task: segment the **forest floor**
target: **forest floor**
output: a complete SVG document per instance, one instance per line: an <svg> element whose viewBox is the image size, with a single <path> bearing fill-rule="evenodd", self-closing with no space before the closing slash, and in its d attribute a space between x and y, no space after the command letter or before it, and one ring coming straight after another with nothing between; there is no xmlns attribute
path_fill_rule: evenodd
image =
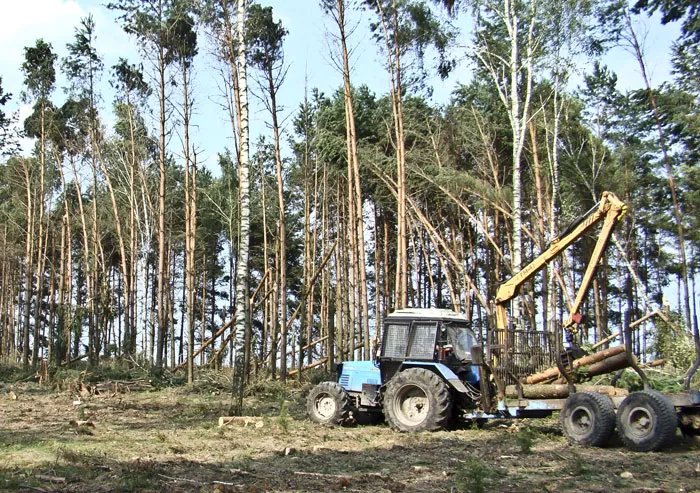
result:
<svg viewBox="0 0 700 493"><path fill-rule="evenodd" d="M194 385L156 388L147 383L138 390L102 386L102 392L92 393L90 387L73 384L42 386L35 383L0 383L0 491L63 491L67 492L140 491L264 492L269 491L318 492L334 491L391 492L495 492L560 491L700 492L700 449L682 440L660 453L631 453L616 438L604 449L588 449L569 446L562 435L557 416L541 420L495 421L479 428L432 433L404 434L391 431L386 425L343 427L316 426L304 417L304 399L309 386L286 387L276 383L261 384L245 402L245 414L261 418L220 426L217 419L230 413L231 397L225 390L204 381Z"/></svg>

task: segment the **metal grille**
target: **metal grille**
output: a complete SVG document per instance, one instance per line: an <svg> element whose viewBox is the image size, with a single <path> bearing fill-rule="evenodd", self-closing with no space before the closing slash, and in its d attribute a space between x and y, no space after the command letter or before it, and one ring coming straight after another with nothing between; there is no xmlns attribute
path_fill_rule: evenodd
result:
<svg viewBox="0 0 700 493"><path fill-rule="evenodd" d="M385 334L383 352L383 356L389 358L398 358L402 359L405 357L408 340L408 332L409 326L400 324L388 324L385 329Z"/></svg>
<svg viewBox="0 0 700 493"><path fill-rule="evenodd" d="M556 365L554 335L549 332L539 331L507 330L503 336L501 354L499 358L496 371L507 383L515 383L515 380L538 372Z"/></svg>
<svg viewBox="0 0 700 493"><path fill-rule="evenodd" d="M427 359L432 360L435 351L436 325L435 323L413 323L413 337L411 338L408 357L414 359Z"/></svg>

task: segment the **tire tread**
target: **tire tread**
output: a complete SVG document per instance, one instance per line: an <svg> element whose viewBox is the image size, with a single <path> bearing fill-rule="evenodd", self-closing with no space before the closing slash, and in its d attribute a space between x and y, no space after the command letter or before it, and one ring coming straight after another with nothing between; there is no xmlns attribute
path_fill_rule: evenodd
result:
<svg viewBox="0 0 700 493"><path fill-rule="evenodd" d="M625 399L618 409L617 420L618 432L625 445L631 450L640 452L657 451L669 444L676 432L678 418L676 414L675 408L668 398L662 393L657 391L652 390L632 393ZM647 403L651 404L654 411L657 415L657 422L658 432L646 439L637 442L633 437L628 436L625 432L626 425L623 421L627 407L636 406Z"/></svg>
<svg viewBox="0 0 700 493"><path fill-rule="evenodd" d="M312 421L321 424L341 425L348 419L350 410L350 399L348 393L341 385L336 382L330 381L326 381L318 384L310 391L307 397L307 414ZM326 393L334 397L336 404L336 411L334 415L327 420L320 419L315 412L315 398L322 393Z"/></svg>
<svg viewBox="0 0 700 493"><path fill-rule="evenodd" d="M574 393L568 397L561 413L562 428L569 444L596 447L601 447L607 443L614 431L616 422L614 405L609 397L596 392L586 391ZM583 404L594 405L598 409L590 409L596 416L596 428L586 440L578 440L568 432L568 420L570 416L570 412L576 407Z"/></svg>
<svg viewBox="0 0 700 493"><path fill-rule="evenodd" d="M452 396L445 382L437 375L431 371L424 368L408 368L395 375L388 383L386 389L383 408L386 420L389 425L393 430L405 432L434 431L447 428L452 417ZM405 385L416 385L422 388L428 394L428 398L435 400L431 405L431 413L424 421L416 426L406 426L397 416L393 404L396 393Z"/></svg>

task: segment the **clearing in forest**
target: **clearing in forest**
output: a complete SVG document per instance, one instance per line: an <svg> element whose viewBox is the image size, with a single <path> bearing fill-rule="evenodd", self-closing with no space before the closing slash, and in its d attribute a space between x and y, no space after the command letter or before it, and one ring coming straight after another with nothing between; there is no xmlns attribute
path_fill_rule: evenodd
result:
<svg viewBox="0 0 700 493"><path fill-rule="evenodd" d="M632 453L615 440L604 449L574 448L565 442L556 416L545 420L493 421L481 429L463 429L432 433L403 434L392 431L385 425L346 427L317 426L304 417L304 399L309 387L271 383L259 384L245 401L245 413L256 418L219 426L218 417L228 415L232 399L224 387L203 379L191 387L156 387L146 380L117 384L41 386L31 383L0 384L0 490L85 492L108 491L292 491L443 492L608 491L660 492L700 491L700 449L679 439L671 448L659 453Z"/></svg>

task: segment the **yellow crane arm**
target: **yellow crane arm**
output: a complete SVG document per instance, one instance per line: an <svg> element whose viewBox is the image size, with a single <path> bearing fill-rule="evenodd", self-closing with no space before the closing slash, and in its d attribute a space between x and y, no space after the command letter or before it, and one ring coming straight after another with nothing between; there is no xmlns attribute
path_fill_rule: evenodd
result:
<svg viewBox="0 0 700 493"><path fill-rule="evenodd" d="M585 272L575 300L572 306L570 315L564 323L565 328L574 324L573 315L576 314L592 280L595 269L600 260L615 225L627 213L627 206L614 193L605 191L602 195L600 202L585 215L571 226L559 237L555 238L547 249L529 264L518 272L498 288L495 301L497 329L505 329L507 325L506 303L515 296L519 288L554 258L577 240L600 221L605 220Z"/></svg>

